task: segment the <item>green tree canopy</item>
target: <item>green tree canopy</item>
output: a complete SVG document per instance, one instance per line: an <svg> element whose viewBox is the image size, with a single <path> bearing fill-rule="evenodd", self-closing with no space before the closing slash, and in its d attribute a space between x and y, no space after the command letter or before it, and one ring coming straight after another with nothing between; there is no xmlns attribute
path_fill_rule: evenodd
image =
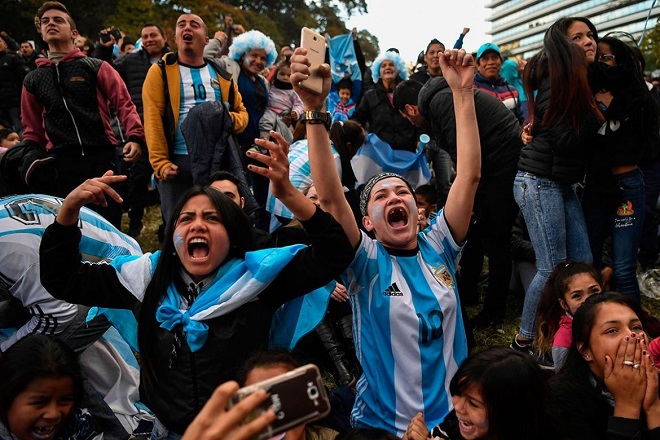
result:
<svg viewBox="0 0 660 440"><path fill-rule="evenodd" d="M349 17L355 13L367 13L366 0L161 0L107 0L96 2L85 0L63 0L75 20L80 33L94 40L101 29L112 26L119 28L132 40L139 38L142 25L147 22L159 23L166 29L169 43L173 45L174 25L178 16L185 12L194 12L204 19L208 26L210 36L224 28L224 15L231 15L235 23L243 25L247 30L258 29L272 38L277 46L285 44L298 45L300 36L300 30L304 25L323 34L328 33L332 36L349 33L342 17ZM0 0L0 30L5 30L17 40L34 39L37 35L32 20L43 0ZM367 60L373 60L378 52L378 40L366 30L360 30L360 44Z"/></svg>

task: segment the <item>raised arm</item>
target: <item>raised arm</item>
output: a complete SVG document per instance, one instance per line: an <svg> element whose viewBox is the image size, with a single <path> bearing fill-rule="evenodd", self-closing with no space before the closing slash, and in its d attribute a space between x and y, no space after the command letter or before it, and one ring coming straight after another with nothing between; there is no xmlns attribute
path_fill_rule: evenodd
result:
<svg viewBox="0 0 660 440"><path fill-rule="evenodd" d="M102 177L89 179L84 182L69 193L62 203L62 206L56 218L57 223L63 226L69 226L77 223L79 218L80 209L85 205L89 203L94 203L103 206L107 206L107 197L110 197L118 203L122 203L124 199L109 185L125 181L128 176L122 175L116 175L111 171L107 171Z"/></svg>
<svg viewBox="0 0 660 440"><path fill-rule="evenodd" d="M456 177L449 192L444 211L445 217L450 230L456 242L461 243L466 237L472 213L476 191L479 183L481 171L481 152L479 135L476 117L473 87L474 61L471 55L462 50L447 50L439 56L441 69L446 80L452 91L456 124L457 164Z"/></svg>
<svg viewBox="0 0 660 440"><path fill-rule="evenodd" d="M360 242L360 233L352 211L344 195L343 189L335 163L327 130L323 124L308 124L306 128L309 153L309 160L312 178L318 194L321 207L328 212L341 224L353 248ZM319 94L314 93L300 87L298 83L308 77L310 63L306 56L307 52L305 48L296 48L291 59L291 81L296 92L300 97L303 103L305 111L320 111L329 92L331 83L330 70L328 64L322 64L318 71L324 76L323 92Z"/></svg>
<svg viewBox="0 0 660 440"><path fill-rule="evenodd" d="M248 170L267 177L270 181L270 186L272 194L282 202L292 213L297 218L303 221L310 219L316 211L315 205L300 191L294 187L289 178L288 146L286 141L281 134L271 130L270 135L276 139L277 143L262 139L255 139L255 142L261 147L269 150L269 155L248 151L246 154L251 158L259 161L268 167L262 167L254 165L248 165Z"/></svg>

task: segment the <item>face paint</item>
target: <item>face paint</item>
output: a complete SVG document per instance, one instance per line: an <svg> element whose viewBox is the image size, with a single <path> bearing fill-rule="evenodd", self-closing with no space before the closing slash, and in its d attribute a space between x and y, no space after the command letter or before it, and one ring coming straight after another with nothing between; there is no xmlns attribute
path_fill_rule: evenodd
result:
<svg viewBox="0 0 660 440"><path fill-rule="evenodd" d="M246 68L249 67L252 62L252 58L250 56L246 55L245 54L243 61L243 63Z"/></svg>
<svg viewBox="0 0 660 440"><path fill-rule="evenodd" d="M411 211L412 212L417 212L417 205L415 201L414 200L410 201L406 201L406 203Z"/></svg>
<svg viewBox="0 0 660 440"><path fill-rule="evenodd" d="M178 249L184 242L182 236L180 235L182 234L177 232L174 237L174 247Z"/></svg>
<svg viewBox="0 0 660 440"><path fill-rule="evenodd" d="M371 217L372 221L376 221L381 220L384 218L383 210L383 206L375 206L373 209Z"/></svg>
<svg viewBox="0 0 660 440"><path fill-rule="evenodd" d="M395 182L391 182L392 181L388 182L384 182L380 185L385 188L392 186Z"/></svg>

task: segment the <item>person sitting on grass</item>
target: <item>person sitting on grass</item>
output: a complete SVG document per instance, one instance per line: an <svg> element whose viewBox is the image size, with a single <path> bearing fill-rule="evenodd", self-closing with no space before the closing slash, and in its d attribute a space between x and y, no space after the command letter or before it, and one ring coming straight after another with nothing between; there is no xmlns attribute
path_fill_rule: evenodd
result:
<svg viewBox="0 0 660 440"><path fill-rule="evenodd" d="M425 231L418 233L418 212L412 187L402 177L391 173L382 173L369 180L360 198L363 227L375 235L375 240L359 229L334 166L330 140L319 111L330 89L329 65L322 64L319 71L323 77L323 93L317 94L300 88L300 81L310 77L310 65L305 48L297 48L292 58L292 84L309 112L306 121L311 171L321 204L342 224L351 243L357 250L355 258L342 278L347 288L354 315L355 346L364 373L357 383L357 395L351 418L352 426L382 428L399 437L404 434L410 420L421 409L432 424L439 424L453 407L447 391L450 379L467 355L467 346L459 299L455 287L456 261L468 229L481 167L479 133L477 127L472 86L474 63L472 57L464 51L448 51L440 55L442 70L452 90L457 123L458 161L457 175L443 210Z"/></svg>
<svg viewBox="0 0 660 440"><path fill-rule="evenodd" d="M179 438L219 384L234 379L240 366L249 355L266 345L273 315L282 304L328 283L344 270L355 252L339 224L294 188L288 178L288 162L283 145L256 139L270 154L261 158L266 167L249 167L270 180L274 192L303 223L313 244L309 247L273 249L251 252L254 247L249 220L238 204L211 187L191 187L177 204L169 220L162 251L134 258L116 258L109 264L89 264L80 261L79 210L87 203L107 204L108 197L120 203L122 199L109 185L127 179L109 172L98 178L88 180L70 193L64 201L55 221L45 232L40 247L41 281L53 296L73 303L132 310L137 316L137 335L142 365L140 394L143 401L156 415L153 439Z"/></svg>
<svg viewBox="0 0 660 440"><path fill-rule="evenodd" d="M538 333L535 340L535 345L540 353L544 354L551 351L553 363L556 372L562 367L572 342L572 328L573 318L576 312L586 299L593 294L601 293L602 289L601 277L592 265L573 261L567 261L558 265L550 275L543 291L540 302L538 316Z"/></svg>

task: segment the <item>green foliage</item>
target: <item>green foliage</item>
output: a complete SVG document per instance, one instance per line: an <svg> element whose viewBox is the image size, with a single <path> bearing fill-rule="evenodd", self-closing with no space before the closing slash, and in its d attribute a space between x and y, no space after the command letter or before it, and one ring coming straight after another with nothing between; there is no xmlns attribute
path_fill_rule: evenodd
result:
<svg viewBox="0 0 660 440"><path fill-rule="evenodd" d="M131 39L138 39L144 22L155 22L163 25L168 35L170 44L173 44L173 30L177 17L183 12L193 12L201 16L208 25L210 37L218 30L224 30L224 15L232 15L234 23L243 25L246 30L258 29L271 37L277 46L285 44L297 45L300 37L300 29L304 26L333 35L349 33L342 17L367 12L366 0L159 0L107 0L91 3L86 0L62 0L72 14L80 33L94 40L101 29L112 26L119 28ZM37 35L33 25L33 18L43 0L0 0L0 30L5 30L16 39L34 39ZM373 59L372 53L377 51L377 40L364 29L359 36L367 38L361 41L367 59Z"/></svg>
<svg viewBox="0 0 660 440"><path fill-rule="evenodd" d="M647 32L643 41L640 47L647 63L646 68L647 71L653 71L660 68L660 21L658 21L654 27Z"/></svg>
<svg viewBox="0 0 660 440"><path fill-rule="evenodd" d="M358 39L367 64L369 64L375 60L380 53L379 42L377 37L373 35L366 29L358 30Z"/></svg>

